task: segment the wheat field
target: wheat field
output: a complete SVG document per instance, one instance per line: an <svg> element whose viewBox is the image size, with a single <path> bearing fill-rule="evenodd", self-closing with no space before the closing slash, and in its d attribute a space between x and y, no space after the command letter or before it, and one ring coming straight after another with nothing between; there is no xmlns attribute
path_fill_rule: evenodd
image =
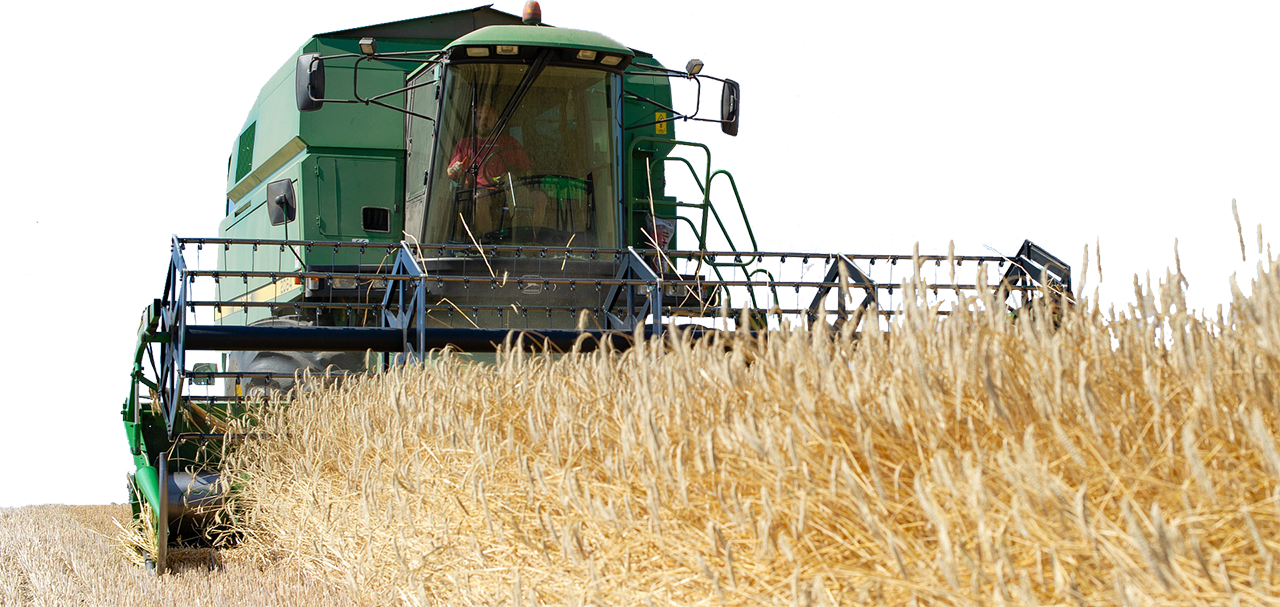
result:
<svg viewBox="0 0 1280 607"><path fill-rule="evenodd" d="M122 529L131 517L128 505L84 506L46 505L0 509L0 605L64 607L76 605L114 607L289 606L335 607L355 604L357 600L343 589L324 581L319 581L289 567L262 561L243 549L178 551L174 574L158 579L136 563L125 542L131 536Z"/></svg>
<svg viewBox="0 0 1280 607"><path fill-rule="evenodd" d="M1136 285L1133 304L1105 312L1087 303L1011 316L1000 311L939 315L927 307L908 308L890 333L778 332L759 339L667 340L625 351L548 356L505 351L489 366L444 351L427 364L350 381L341 388L311 384L286 403L264 403L251 418L258 438L227 454L229 472L241 485L224 514L238 541L215 550L175 549L173 574L156 579L139 566L126 506L42 506L0 510L0 605L1134 605L1280 605L1280 411L1280 263L1263 264L1249 291L1210 318L1187 312L1177 274L1152 287Z"/></svg>
<svg viewBox="0 0 1280 607"><path fill-rule="evenodd" d="M494 365L474 364L445 351L423 365L349 382L340 389L311 384L286 406L262 407L253 424L260 437L229 456L230 470L245 484L231 505L242 551L338 585L369 605L1278 605L1280 541L1280 265L1261 264L1249 297L1239 294L1212 318L1186 311L1180 275L1135 290L1135 301L1125 309L1104 311L1087 303L1010 316L989 301L974 301L973 311L942 316L927 306L909 307L889 335L868 327L856 338L823 331L779 332L757 339L650 342L627 351L548 356L505 351Z"/></svg>

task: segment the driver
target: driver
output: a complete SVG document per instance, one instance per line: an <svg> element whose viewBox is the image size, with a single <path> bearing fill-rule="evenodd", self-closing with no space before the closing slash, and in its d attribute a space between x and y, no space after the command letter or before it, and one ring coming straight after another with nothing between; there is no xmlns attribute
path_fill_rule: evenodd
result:
<svg viewBox="0 0 1280 607"><path fill-rule="evenodd" d="M460 181L467 185L473 185L471 176L468 172L473 162L479 163L475 170L475 184L491 193L499 188L501 182L509 172L522 171L529 168L530 162L519 141L505 133L493 138L493 142L486 146L484 142L491 137L498 121L499 115L492 105L485 103L477 108L476 136L462 138L455 146L447 170L448 177L454 181Z"/></svg>

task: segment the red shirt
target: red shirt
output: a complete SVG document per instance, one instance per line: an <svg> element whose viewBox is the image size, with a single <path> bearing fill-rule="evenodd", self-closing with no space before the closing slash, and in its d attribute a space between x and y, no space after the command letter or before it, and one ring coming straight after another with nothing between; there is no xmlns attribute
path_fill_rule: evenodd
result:
<svg viewBox="0 0 1280 607"><path fill-rule="evenodd" d="M451 166L457 162L462 161L462 171L469 169L472 161L473 146L481 162L477 172L480 187L494 188L498 180L505 176L507 172L527 169L531 164L519 141L508 135L501 135L491 146L483 146L484 139L468 137L461 140L454 146L454 153L447 166Z"/></svg>

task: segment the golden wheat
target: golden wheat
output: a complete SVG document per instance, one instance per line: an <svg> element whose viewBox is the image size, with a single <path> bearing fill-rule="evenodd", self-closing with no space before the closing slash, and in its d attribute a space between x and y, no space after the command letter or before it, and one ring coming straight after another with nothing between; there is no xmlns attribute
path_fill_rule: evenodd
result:
<svg viewBox="0 0 1280 607"><path fill-rule="evenodd" d="M258 555L239 549L218 551L177 549L171 576L156 577L141 566L136 544L147 540L123 521L130 521L129 506L84 506L46 505L0 509L0 606L60 606L77 605L137 607L183 607L228 605L336 607L353 604L354 599L343 590L290 569L263 562Z"/></svg>
<svg viewBox="0 0 1280 607"><path fill-rule="evenodd" d="M285 406L260 410L254 422L262 436L230 457L230 470L245 483L234 502L245 549L296 564L323 578L342 580L368 604L699 604L1160 605L1279 604L1280 508L1280 281L1275 264L1262 267L1248 298L1238 292L1228 311L1210 319L1186 311L1180 276L1171 273L1156 289L1135 284L1135 301L1126 310L1105 312L1087 304L1007 317L990 302L944 318L927 306L908 307L889 335L866 329L857 340L819 330L695 342L677 336L620 352L544 356L503 351L494 365L471 364L445 351L424 365L350 382L340 389L313 385Z"/></svg>

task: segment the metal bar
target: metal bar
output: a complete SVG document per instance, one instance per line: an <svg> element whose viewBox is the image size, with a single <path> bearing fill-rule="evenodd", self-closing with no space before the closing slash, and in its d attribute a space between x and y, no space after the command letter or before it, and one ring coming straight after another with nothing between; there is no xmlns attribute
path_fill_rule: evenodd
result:
<svg viewBox="0 0 1280 607"><path fill-rule="evenodd" d="M672 117L660 120L656 120L644 123L630 125L623 127L623 130L631 130L651 126L658 124L673 122L677 120L689 120L682 115L673 115ZM664 109L675 112L669 108L664 108Z"/></svg>
<svg viewBox="0 0 1280 607"><path fill-rule="evenodd" d="M997 255L966 255L924 254L917 257L910 254L822 253L798 251L752 251L748 252L728 250L710 251L658 251L650 249L636 249L637 253L646 257L661 254L674 259L697 259L723 256L749 258L794 258L804 260L830 260L840 256L855 260L873 260L894 263L916 259L938 262L952 260L959 262L1004 263L1011 259ZM389 252L397 249L399 245L386 243L360 243L327 241L208 238L177 239L182 244L202 244L329 247L383 249ZM517 253L532 251L542 254L570 252L591 255L611 254L618 258L626 254L627 250L594 248L516 245L485 245L486 254ZM423 245L416 247L419 251L458 252L475 251L475 245L458 243ZM657 206L670 205L659 201L654 201ZM681 203L695 207L702 206L691 203Z"/></svg>
<svg viewBox="0 0 1280 607"><path fill-rule="evenodd" d="M246 438L255 438L260 435L256 433L180 433L175 437L174 441L193 440L217 440L221 439L238 440L242 440Z"/></svg>
<svg viewBox="0 0 1280 607"><path fill-rule="evenodd" d="M372 281L381 280L412 280L412 277L396 277L390 274L378 273L355 273L316 271L272 271L250 270L185 270L185 276L192 277L209 277L217 279L230 278L269 278L278 280L284 278L307 278L332 279L337 278Z"/></svg>
<svg viewBox="0 0 1280 607"><path fill-rule="evenodd" d="M426 296L425 283L422 279L415 282L412 303L414 304L412 321L416 326L416 343L412 349L412 354L420 361L424 360L427 348L426 343L426 323L425 302ZM423 273L411 257L406 263L411 274L418 278L422 277ZM402 344L405 342L402 337Z"/></svg>
<svg viewBox="0 0 1280 607"><path fill-rule="evenodd" d="M233 371L197 372L184 370L180 375L184 378L216 379L221 378L231 379L260 378L264 379L279 378L292 378L295 373L272 372ZM317 377L341 378L356 374L347 372L321 372L312 370L311 375Z"/></svg>
<svg viewBox="0 0 1280 607"><path fill-rule="evenodd" d="M723 174L728 180L734 195L744 222L744 226L751 242L753 252L759 248L752 228L747 216L740 194L736 185L736 181L731 174L723 170L717 170L708 176L706 189L708 204L709 202L709 193L713 182L716 177ZM716 119L711 122L721 122Z"/></svg>
<svg viewBox="0 0 1280 607"><path fill-rule="evenodd" d="M442 310L451 311L461 310L482 311L513 311L513 304L516 310L543 311L557 311L577 313L583 310L591 311L595 308L582 306L566 305L528 305L517 303L495 304L465 304L459 305L439 303L435 304L425 304L423 307L426 312Z"/></svg>
<svg viewBox="0 0 1280 607"><path fill-rule="evenodd" d="M246 301L236 300L218 301L200 300L200 301L187 301L188 308L205 307L225 308L258 307L271 307L309 309L361 309L376 310L384 308L382 303L356 302L346 302L339 300L330 302L290 301Z"/></svg>
<svg viewBox="0 0 1280 607"><path fill-rule="evenodd" d="M628 96L643 103L648 103L657 107L668 111L674 114L682 116L679 111L674 109L659 102L640 95L630 91L623 91L623 94ZM677 116L664 120L659 122L667 122L676 120L679 116ZM634 127L623 127L626 128L636 128ZM640 126L648 126L646 125L637 125ZM649 123L650 125L656 123Z"/></svg>
<svg viewBox="0 0 1280 607"><path fill-rule="evenodd" d="M215 404L220 403L230 403L242 401L246 398L243 396L215 396L193 395L188 395L183 398L186 401Z"/></svg>
<svg viewBox="0 0 1280 607"><path fill-rule="evenodd" d="M731 280L695 279L664 279L663 283L668 286L711 287L721 287L834 288L839 286L838 281ZM641 278L542 278L531 280L509 276L505 284L517 286L528 284L579 286L615 286L630 287L651 285L654 281ZM478 284L489 284L493 286L502 286L503 278L486 275L435 275L423 278L422 282ZM991 288L999 283L984 284L969 283L923 283L926 290L977 290ZM895 290L903 288L901 283L877 283L873 286L878 289ZM1009 285L1014 290L1034 290L1036 287L1021 287L1017 285ZM416 280L412 277L397 276L393 280L400 281ZM228 301L223 304L232 307L240 306L240 302ZM293 304L281 302L275 305L289 306ZM330 307L342 307L346 304L335 304ZM247 273L252 278L255 273Z"/></svg>
<svg viewBox="0 0 1280 607"><path fill-rule="evenodd" d="M175 235L171 239L171 255L169 291L166 295L166 307L164 311L164 327L170 338L162 356L162 362L168 382L161 382L162 390L160 396L162 410L165 415L167 434L172 436L177 421L178 403L184 383L181 376L181 371L185 366L185 351L183 335L186 323L185 304L187 283L185 274L186 266L181 247Z"/></svg>
<svg viewBox="0 0 1280 607"><path fill-rule="evenodd" d="M200 245L258 245L305 246L309 248L320 247L357 248L382 248L392 252L399 247L399 243L382 243L338 241L293 240L287 239L262 239L201 237L199 238L175 238L179 245L193 244Z"/></svg>
<svg viewBox="0 0 1280 607"><path fill-rule="evenodd" d="M188 350L223 351L349 351L361 352L368 350L387 352L400 351L401 329L374 327L266 326L204 325L189 325L186 332L186 345Z"/></svg>
<svg viewBox="0 0 1280 607"><path fill-rule="evenodd" d="M401 330L387 327L255 327L209 325L188 325L188 350L224 351L236 350L305 351L354 351L401 352L402 348ZM523 334L528 348L536 349L544 340L555 348L568 349L581 337L592 343L583 350L594 350L601 342L607 342L618 348L629 347L632 335L625 331L582 331L562 329L530 330L458 328L428 328L419 326L410 341L410 346L422 352L451 346L463 351L496 351L511 333ZM256 377L266 375L275 377L283 374L237 372L183 372L185 377Z"/></svg>

